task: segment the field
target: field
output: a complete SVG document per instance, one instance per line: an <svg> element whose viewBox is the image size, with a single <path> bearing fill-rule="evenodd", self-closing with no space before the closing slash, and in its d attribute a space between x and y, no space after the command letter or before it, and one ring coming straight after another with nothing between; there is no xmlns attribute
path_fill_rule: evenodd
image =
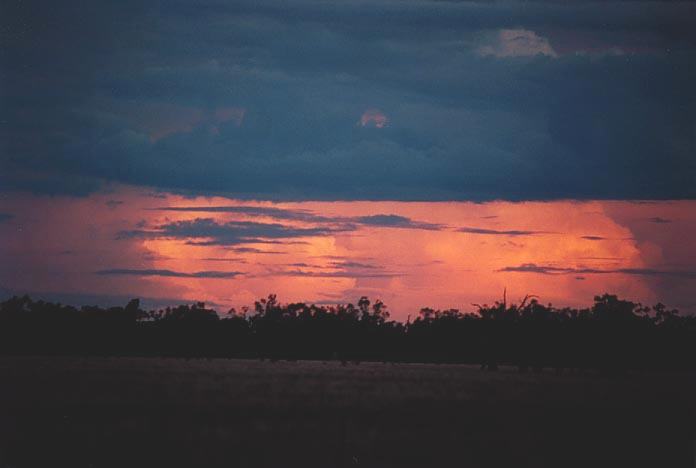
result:
<svg viewBox="0 0 696 468"><path fill-rule="evenodd" d="M690 374L632 374L610 377L588 374L518 374L512 367L484 373L475 367L459 365L352 363L345 366L337 362L265 362L253 360L185 360L181 359L0 357L0 467L51 466L90 467L222 466L231 467L341 467L556 466L695 466L696 375Z"/></svg>

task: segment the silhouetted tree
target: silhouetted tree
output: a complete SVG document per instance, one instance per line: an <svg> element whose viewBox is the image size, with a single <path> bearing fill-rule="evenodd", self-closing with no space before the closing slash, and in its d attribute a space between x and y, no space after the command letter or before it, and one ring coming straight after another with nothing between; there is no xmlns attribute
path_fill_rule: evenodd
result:
<svg viewBox="0 0 696 468"><path fill-rule="evenodd" d="M256 301L252 310L244 307L239 313L233 309L221 316L201 302L156 310L143 311L137 298L123 307L102 308L95 306L72 307L54 303L31 300L28 296L14 297L0 303L0 354L83 354L206 357L259 357L273 359L336 359L346 363L366 360L479 363L483 369L495 370L501 365L516 365L523 372L530 368L538 372L549 367L560 373L565 369L579 370L592 368L611 374L628 369L696 369L696 318L684 316L660 303L651 308L607 294L596 297L590 309L557 308L542 304L534 297L528 296L518 303L509 303L506 298L491 305L478 305L475 312L464 313L457 309L422 308L415 320L402 323L391 320L387 306L380 300L373 302L362 296L357 303L328 306L300 303L281 304L275 295Z"/></svg>

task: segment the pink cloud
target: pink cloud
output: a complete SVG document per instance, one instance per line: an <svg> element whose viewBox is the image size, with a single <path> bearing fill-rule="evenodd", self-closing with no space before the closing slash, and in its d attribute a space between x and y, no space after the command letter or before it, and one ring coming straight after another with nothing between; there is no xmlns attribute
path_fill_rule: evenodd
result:
<svg viewBox="0 0 696 468"><path fill-rule="evenodd" d="M359 123L362 127L366 127L371 125L377 128L383 128L388 124L389 120L387 116L377 109L367 109L362 115L360 119Z"/></svg>
<svg viewBox="0 0 696 468"><path fill-rule="evenodd" d="M539 36L536 32L523 29L502 29L497 32L488 42L477 49L477 54L485 56L492 55L498 57L510 57L527 56L546 55L554 58L558 56L556 52L549 42L547 38Z"/></svg>

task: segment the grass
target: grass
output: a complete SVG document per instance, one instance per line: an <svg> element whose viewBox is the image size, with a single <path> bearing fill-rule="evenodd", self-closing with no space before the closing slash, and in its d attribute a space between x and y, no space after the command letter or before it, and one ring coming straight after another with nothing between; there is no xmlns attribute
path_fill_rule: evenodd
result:
<svg viewBox="0 0 696 468"><path fill-rule="evenodd" d="M158 466L342 467L351 466L393 467L438 466L694 466L696 395L696 375L686 373L632 374L612 378L589 374L519 374L510 368L496 373L480 372L477 367L458 365L361 363L344 366L337 362L265 362L253 360L201 359L0 357L0 467L57 466L85 467Z"/></svg>

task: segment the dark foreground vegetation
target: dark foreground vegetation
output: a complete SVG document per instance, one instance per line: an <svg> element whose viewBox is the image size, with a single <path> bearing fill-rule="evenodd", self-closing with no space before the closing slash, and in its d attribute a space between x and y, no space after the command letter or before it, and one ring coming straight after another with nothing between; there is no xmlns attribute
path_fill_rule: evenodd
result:
<svg viewBox="0 0 696 468"><path fill-rule="evenodd" d="M256 303L254 309L220 315L201 303L154 311L143 311L135 299L125 307L80 309L17 297L0 304L0 446L0 467L280 467L586 467L691 467L696 461L696 320L660 305L648 309L606 294L585 310L557 309L529 299L519 304L496 303L469 313L423 309L415 319L402 323L390 320L385 304L361 299L358 304L332 307L279 303L273 295Z"/></svg>
<svg viewBox="0 0 696 468"><path fill-rule="evenodd" d="M341 364L337 361L267 361L253 360L105 357L0 357L0 466L19 468L68 467L72 468L287 467L315 468L372 467L377 468L520 467L547 468L594 467L694 467L696 440L695 408L696 376L693 372L628 372L619 376L604 376L597 373L555 374L551 372L520 374L515 367L502 366L496 373L480 372L477 365L384 363Z"/></svg>
<svg viewBox="0 0 696 468"><path fill-rule="evenodd" d="M137 299L124 307L102 308L92 306L77 308L16 296L0 304L0 355L88 355L121 356L234 357L245 358L339 360L344 362L377 361L408 362L473 363L492 371L504 364L517 366L520 371L552 368L557 371L591 369L614 372L630 369L696 369L696 317L684 316L659 304L650 308L606 294L596 297L592 307L580 310L543 305L533 298L517 304L502 302L480 306L473 314L452 310L422 309L418 317L405 323L390 320L387 308L380 300L372 304L367 298L361 298L357 305L324 306L279 303L274 295L255 303L254 310L231 311L221 316L201 303L151 311L142 310Z"/></svg>

